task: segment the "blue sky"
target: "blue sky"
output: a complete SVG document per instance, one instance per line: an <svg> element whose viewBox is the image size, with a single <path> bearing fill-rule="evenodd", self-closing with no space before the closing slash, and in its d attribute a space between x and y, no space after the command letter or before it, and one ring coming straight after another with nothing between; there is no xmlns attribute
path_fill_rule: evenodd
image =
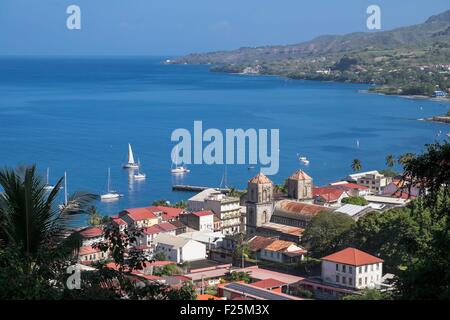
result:
<svg viewBox="0 0 450 320"><path fill-rule="evenodd" d="M366 8L372 4L380 5L382 12L382 30L423 22L429 16L450 9L450 4L448 0L285 0L90 0L0 0L0 55L173 55L269 44L284 44L301 42L323 34L341 34L358 31L366 31ZM82 30L67 30L66 25L66 8L72 4L80 5L82 17Z"/></svg>

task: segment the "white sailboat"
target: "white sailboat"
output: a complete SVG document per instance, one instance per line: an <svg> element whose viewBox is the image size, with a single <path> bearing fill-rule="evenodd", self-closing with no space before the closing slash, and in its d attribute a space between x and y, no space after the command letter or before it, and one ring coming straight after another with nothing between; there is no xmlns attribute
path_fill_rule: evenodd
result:
<svg viewBox="0 0 450 320"><path fill-rule="evenodd" d="M138 173L133 175L133 179L136 180L142 180L146 179L146 175L145 173L141 173L139 169L140 167L140 162L138 159L138 166L139 164Z"/></svg>
<svg viewBox="0 0 450 320"><path fill-rule="evenodd" d="M139 168L139 164L137 163L135 163L133 153L132 148L130 143L128 143L128 162L122 166L124 167L122 168L133 169Z"/></svg>
<svg viewBox="0 0 450 320"><path fill-rule="evenodd" d="M54 188L54 186L49 184L49 168L47 168L46 181L46 185L44 187L45 190L48 191L52 191Z"/></svg>
<svg viewBox="0 0 450 320"><path fill-rule="evenodd" d="M171 172L175 174L182 174L190 172L190 170L185 166L178 166L178 145L177 145L175 153L175 162L172 163L172 166ZM173 166L174 164L175 166L174 168Z"/></svg>
<svg viewBox="0 0 450 320"><path fill-rule="evenodd" d="M120 196L120 194L115 191L111 190L111 183L110 168L108 168L108 178L107 189L107 193L100 196L101 200L114 200L119 198Z"/></svg>
<svg viewBox="0 0 450 320"><path fill-rule="evenodd" d="M305 165L309 165L310 161L304 156L300 156L299 159L300 163L301 162Z"/></svg>

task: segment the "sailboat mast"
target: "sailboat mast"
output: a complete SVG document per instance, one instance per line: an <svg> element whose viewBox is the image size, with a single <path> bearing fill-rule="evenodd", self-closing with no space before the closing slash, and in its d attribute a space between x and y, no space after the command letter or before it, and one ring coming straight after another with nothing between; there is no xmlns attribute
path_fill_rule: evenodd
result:
<svg viewBox="0 0 450 320"><path fill-rule="evenodd" d="M46 184L47 185L49 185L49 168L47 168Z"/></svg>
<svg viewBox="0 0 450 320"><path fill-rule="evenodd" d="M108 168L108 183L107 190L109 194L110 191L110 168Z"/></svg>
<svg viewBox="0 0 450 320"><path fill-rule="evenodd" d="M67 174L65 170L64 175L64 200L65 198L64 202L66 206L68 204L68 200L67 183Z"/></svg>

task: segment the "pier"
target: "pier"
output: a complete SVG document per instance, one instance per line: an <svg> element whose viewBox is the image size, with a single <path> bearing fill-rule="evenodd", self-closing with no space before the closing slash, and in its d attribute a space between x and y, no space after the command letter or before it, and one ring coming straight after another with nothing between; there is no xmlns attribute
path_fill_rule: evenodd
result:
<svg viewBox="0 0 450 320"><path fill-rule="evenodd" d="M230 188L220 188L203 186L183 185L173 185L172 188L172 190L176 191L195 192L200 192L210 188L215 189L223 193L228 193L230 192ZM241 192L240 190L236 190L236 191Z"/></svg>

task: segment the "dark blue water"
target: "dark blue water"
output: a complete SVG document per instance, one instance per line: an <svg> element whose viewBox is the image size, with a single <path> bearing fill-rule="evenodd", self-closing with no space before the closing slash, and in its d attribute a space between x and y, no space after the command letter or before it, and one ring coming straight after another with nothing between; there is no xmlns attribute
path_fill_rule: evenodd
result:
<svg viewBox="0 0 450 320"><path fill-rule="evenodd" d="M170 140L171 132L177 128L192 129L194 120L203 120L203 128L255 128L280 129L280 172L271 178L278 184L299 166L296 154L305 155L312 161L307 170L318 186L343 177L351 172L351 160L358 157L366 170L385 168L385 155L422 151L424 144L433 142L439 129L444 133L440 139L450 130L448 125L419 121L415 119L445 113L450 104L436 102L383 96L357 92L368 87L360 85L287 80L279 77L258 77L211 73L206 66L162 65L159 58L1 58L0 62L0 166L36 163L43 175L47 167L51 168L51 183L68 171L69 191L84 190L100 193L106 190L107 168L111 167L113 187L125 196L115 203L99 203L99 208L106 214L113 214L124 208L150 205L154 199L167 199L173 202L190 197L189 193L172 192L171 185L175 183L216 186L220 184L224 171L224 166L191 165L189 175L175 181L170 172L171 163L170 152L174 144ZM136 158L140 159L147 177L145 182L134 183L130 181L128 172L120 167L126 160L128 142L132 143ZM246 165L227 166L228 186L245 187L247 180L259 170L249 171ZM356 145L356 140L360 140L360 149Z"/></svg>

